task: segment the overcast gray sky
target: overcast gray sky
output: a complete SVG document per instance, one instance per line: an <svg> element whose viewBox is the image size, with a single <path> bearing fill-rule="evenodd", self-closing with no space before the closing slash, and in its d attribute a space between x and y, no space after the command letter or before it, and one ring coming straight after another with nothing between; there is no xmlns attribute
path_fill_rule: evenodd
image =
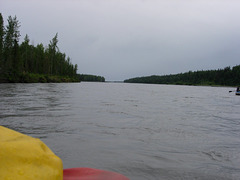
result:
<svg viewBox="0 0 240 180"><path fill-rule="evenodd" d="M6 26L8 15L16 16L21 23L21 41L27 33L30 38L31 43L35 45L42 43L47 46L52 38L58 33L59 45L60 51L65 53L70 57L73 64L78 64L78 73L84 73L104 76L108 80L122 80L139 76L175 74L189 71L217 69L240 64L240 0L0 0L0 11L2 14Z"/></svg>

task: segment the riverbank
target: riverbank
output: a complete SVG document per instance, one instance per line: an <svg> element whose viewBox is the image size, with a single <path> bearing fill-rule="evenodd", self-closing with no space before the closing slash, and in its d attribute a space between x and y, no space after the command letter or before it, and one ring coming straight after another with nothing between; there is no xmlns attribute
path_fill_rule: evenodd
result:
<svg viewBox="0 0 240 180"><path fill-rule="evenodd" d="M80 82L80 79L76 77L63 76L49 75L41 74L27 73L24 73L20 74L11 74L4 76L0 76L0 83L53 83L70 82Z"/></svg>

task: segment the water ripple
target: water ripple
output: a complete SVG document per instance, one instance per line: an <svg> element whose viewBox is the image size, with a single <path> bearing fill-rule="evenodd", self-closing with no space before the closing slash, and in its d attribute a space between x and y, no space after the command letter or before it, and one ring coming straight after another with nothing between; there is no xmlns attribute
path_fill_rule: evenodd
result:
<svg viewBox="0 0 240 180"><path fill-rule="evenodd" d="M206 179L231 180L239 179L240 175L240 145L239 98L228 92L230 88L220 87L205 87L183 86L104 83L67 83L57 84L51 83L49 84L0 84L0 124L23 133L40 138L62 159L65 168L84 166L115 171L127 175L131 180L192 179L202 180Z"/></svg>

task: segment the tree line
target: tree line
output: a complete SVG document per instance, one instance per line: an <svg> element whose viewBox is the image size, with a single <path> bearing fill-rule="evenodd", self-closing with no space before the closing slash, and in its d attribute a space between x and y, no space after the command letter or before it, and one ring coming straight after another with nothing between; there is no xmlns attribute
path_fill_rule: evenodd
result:
<svg viewBox="0 0 240 180"><path fill-rule="evenodd" d="M44 47L42 43L36 46L29 44L30 40L28 35L25 36L24 40L20 45L19 41L20 35L19 27L20 29L20 24L16 16L14 17L9 16L7 20L8 23L5 28L3 18L0 12L0 82L58 82L79 81L77 74L77 64L73 65L70 60L70 57L67 57L65 53L61 53L57 45L58 41L58 34L56 34L50 42L47 47Z"/></svg>
<svg viewBox="0 0 240 180"><path fill-rule="evenodd" d="M188 72L171 75L165 75L161 76L155 75L142 77L138 77L125 80L124 82L129 83L140 83L161 84L167 84L188 85L211 85L232 86L239 86L240 84L240 65L238 65L231 68L232 67L225 67L224 69L200 71L196 71L194 72L190 71Z"/></svg>
<svg viewBox="0 0 240 180"><path fill-rule="evenodd" d="M78 76L80 80L80 81L95 82L105 82L105 78L101 76L92 75L86 74L79 74Z"/></svg>

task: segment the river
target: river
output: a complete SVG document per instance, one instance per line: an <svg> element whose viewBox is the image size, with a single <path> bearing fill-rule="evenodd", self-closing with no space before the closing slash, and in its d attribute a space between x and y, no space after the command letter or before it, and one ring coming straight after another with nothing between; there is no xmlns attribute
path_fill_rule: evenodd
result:
<svg viewBox="0 0 240 180"><path fill-rule="evenodd" d="M40 139L51 148L53 152L62 159L64 168L81 167L89 167L113 171L123 174L133 180L164 180L193 179L202 180L206 179L227 180L240 179L240 97L228 92L235 89L228 87L211 87L139 84L113 83L83 83L37 84L0 84L0 125L7 127Z"/></svg>

